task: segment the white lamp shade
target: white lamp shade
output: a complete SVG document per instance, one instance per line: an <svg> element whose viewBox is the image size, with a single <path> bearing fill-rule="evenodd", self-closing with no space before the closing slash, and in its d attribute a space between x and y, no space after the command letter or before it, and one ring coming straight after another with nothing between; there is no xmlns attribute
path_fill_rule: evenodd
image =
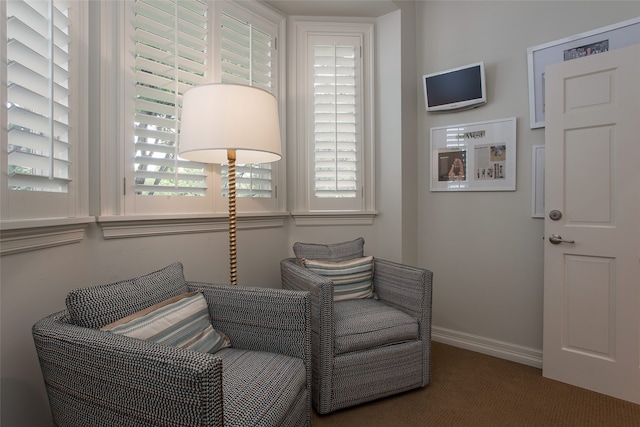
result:
<svg viewBox="0 0 640 427"><path fill-rule="evenodd" d="M191 88L185 91L183 98L180 134L179 139L179 157L198 162L224 164L228 163L226 150L236 150L236 162L241 164L264 163L274 162L281 158L281 141L279 125L277 100L270 92L254 87L230 84L209 84Z"/></svg>

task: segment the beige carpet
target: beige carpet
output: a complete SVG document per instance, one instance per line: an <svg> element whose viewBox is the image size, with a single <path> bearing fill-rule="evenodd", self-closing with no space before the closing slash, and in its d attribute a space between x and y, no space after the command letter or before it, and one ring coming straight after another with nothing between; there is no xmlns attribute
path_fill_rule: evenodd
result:
<svg viewBox="0 0 640 427"><path fill-rule="evenodd" d="M544 378L540 369L433 342L432 383L427 387L321 416L314 414L312 422L314 427L332 426L365 427L390 426L433 426L437 427L478 426L504 427L521 426L543 427L560 426L575 426L640 427L640 406L624 401Z"/></svg>

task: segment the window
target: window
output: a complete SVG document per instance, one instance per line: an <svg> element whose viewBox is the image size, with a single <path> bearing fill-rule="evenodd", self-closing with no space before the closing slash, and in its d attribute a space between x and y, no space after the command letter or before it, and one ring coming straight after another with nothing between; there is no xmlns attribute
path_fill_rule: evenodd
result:
<svg viewBox="0 0 640 427"><path fill-rule="evenodd" d="M2 51L2 72L6 86L2 88L3 120L6 126L2 141L2 216L5 220L72 218L86 215L86 164L86 115L86 85L82 71L86 64L86 45L80 41L86 38L86 7L81 2L12 0L1 4L3 24L6 21L6 38Z"/></svg>
<svg viewBox="0 0 640 427"><path fill-rule="evenodd" d="M182 96L189 87L217 81L258 86L278 93L278 58L275 46L277 34L283 24L281 16L270 20L272 12L262 14L263 18L233 3L198 0L136 0L125 5L127 35L123 39L126 76L122 110L126 145L124 156L125 171L124 214L129 215L152 214L227 212L225 167L221 174L219 165L208 165L181 159L177 154ZM238 210L277 210L276 196L277 170L270 165L237 165L238 198L263 199L266 202L238 202ZM261 8L257 3L248 3L248 7Z"/></svg>
<svg viewBox="0 0 640 427"><path fill-rule="evenodd" d="M313 116L313 125L310 129L309 141L313 146L313 153L314 199L359 199L359 175L362 169L359 154L362 150L362 121L359 108L362 104L360 55L360 38L354 37L313 36L308 39L308 49L313 55L313 77L310 81L310 110Z"/></svg>
<svg viewBox="0 0 640 427"><path fill-rule="evenodd" d="M220 31L221 53L220 64L221 82L252 86L267 90L279 98L278 52L277 48L278 30L278 17L274 16L270 19L266 10L254 11L227 2L222 4L220 15L221 20ZM266 164L236 164L236 179L237 197L254 200L239 200L239 206L252 210L276 210L278 163ZM228 196L228 166L223 164L221 172L223 196Z"/></svg>
<svg viewBox="0 0 640 427"><path fill-rule="evenodd" d="M372 24L337 24L298 22L296 41L298 92L302 108L295 108L298 140L304 143L297 145L297 183L306 183L296 188L295 212L299 214L306 212L322 213L373 212L373 150L371 78L372 74L372 51L371 46Z"/></svg>
<svg viewBox="0 0 640 427"><path fill-rule="evenodd" d="M204 83L206 75L207 11L206 5L198 2L147 2L138 0L135 11L136 75L135 98L135 190L138 195L161 195L202 196L206 187L204 165L180 159L176 154L181 96L186 89L200 83Z"/></svg>
<svg viewBox="0 0 640 427"><path fill-rule="evenodd" d="M129 142L127 155L133 156L133 168L126 171L125 192L125 213L211 212L212 200L207 193L212 184L211 175L205 164L185 160L178 157L178 134L182 95L188 88L211 81L210 39L212 34L210 17L212 10L208 3L199 1L136 0L129 20L134 45L131 60L132 80L127 86L133 106L133 126L127 133Z"/></svg>

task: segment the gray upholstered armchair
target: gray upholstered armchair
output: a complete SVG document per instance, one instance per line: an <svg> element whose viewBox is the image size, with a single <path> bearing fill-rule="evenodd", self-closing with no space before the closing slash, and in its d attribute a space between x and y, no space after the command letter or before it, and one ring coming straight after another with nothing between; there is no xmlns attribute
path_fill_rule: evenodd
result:
<svg viewBox="0 0 640 427"><path fill-rule="evenodd" d="M313 362L312 399L316 411L322 414L430 384L432 271L373 258L373 290L378 298L350 299L334 301L334 279L319 274L302 261L315 260L336 262L363 258L364 239L360 238L353 241L328 245L295 243L294 248L295 257L281 261L282 284L285 289L309 291L311 295L312 327L312 358Z"/></svg>
<svg viewBox="0 0 640 427"><path fill-rule="evenodd" d="M302 426L311 424L310 304L308 293L274 289L234 287L184 281L181 263L175 263L157 272L112 284L74 290L67 297L67 309L38 321L33 328L33 335L49 399L55 425L72 427L91 426L186 426ZM213 354L175 347L100 330L102 326L172 297L196 290L203 293L209 313L213 328L229 338L232 347L221 349Z"/></svg>

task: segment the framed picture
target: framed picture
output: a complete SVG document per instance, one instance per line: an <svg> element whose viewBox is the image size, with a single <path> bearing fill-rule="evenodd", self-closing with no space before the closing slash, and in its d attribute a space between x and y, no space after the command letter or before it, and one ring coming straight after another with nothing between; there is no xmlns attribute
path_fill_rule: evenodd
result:
<svg viewBox="0 0 640 427"><path fill-rule="evenodd" d="M516 117L504 119L431 128L431 172L430 187L431 191L512 191L516 189Z"/></svg>
<svg viewBox="0 0 640 427"><path fill-rule="evenodd" d="M532 212L531 216L535 218L544 218L545 172L545 145L536 145L532 147Z"/></svg>
<svg viewBox="0 0 640 427"><path fill-rule="evenodd" d="M537 128L544 127L545 121L545 69L548 65L596 54L640 43L640 16L629 20L555 41L527 48L529 96L530 122L530 128Z"/></svg>

